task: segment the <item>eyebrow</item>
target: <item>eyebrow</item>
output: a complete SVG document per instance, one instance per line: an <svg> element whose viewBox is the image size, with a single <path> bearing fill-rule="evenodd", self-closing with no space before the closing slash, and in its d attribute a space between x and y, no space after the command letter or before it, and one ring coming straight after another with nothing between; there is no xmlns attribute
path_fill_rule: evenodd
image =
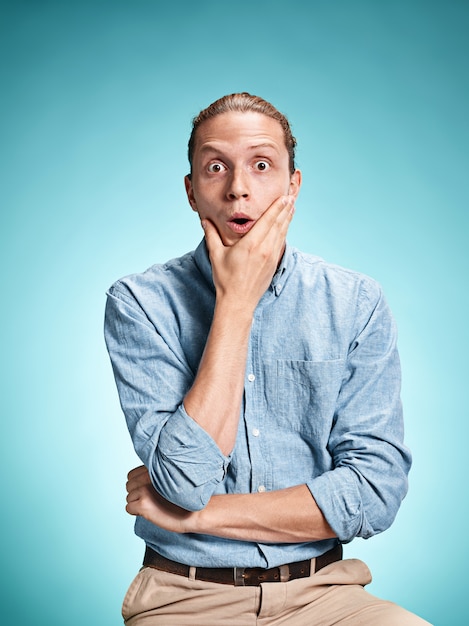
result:
<svg viewBox="0 0 469 626"><path fill-rule="evenodd" d="M256 144L248 147L250 148L247 149L253 152L257 151L261 149L271 149L278 153L279 152L275 143L265 142L263 143ZM206 143L198 149L203 153L208 152L215 152L223 154L224 153L224 149L218 147L210 143Z"/></svg>

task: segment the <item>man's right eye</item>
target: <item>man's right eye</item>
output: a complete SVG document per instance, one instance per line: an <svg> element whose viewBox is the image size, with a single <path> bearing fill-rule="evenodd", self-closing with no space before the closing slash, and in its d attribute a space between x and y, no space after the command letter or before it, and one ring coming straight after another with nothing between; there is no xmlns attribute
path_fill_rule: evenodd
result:
<svg viewBox="0 0 469 626"><path fill-rule="evenodd" d="M219 173L225 170L226 169L224 165L218 162L213 162L215 163L211 163L208 167L208 171L211 173Z"/></svg>

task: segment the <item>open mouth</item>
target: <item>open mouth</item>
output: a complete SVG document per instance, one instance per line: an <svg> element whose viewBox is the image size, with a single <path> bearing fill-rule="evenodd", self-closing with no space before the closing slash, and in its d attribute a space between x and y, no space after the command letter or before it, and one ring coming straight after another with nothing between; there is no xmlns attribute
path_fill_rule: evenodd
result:
<svg viewBox="0 0 469 626"><path fill-rule="evenodd" d="M239 235L243 235L247 233L254 224L254 221L247 216L242 214L235 215L228 221L228 225L232 231Z"/></svg>

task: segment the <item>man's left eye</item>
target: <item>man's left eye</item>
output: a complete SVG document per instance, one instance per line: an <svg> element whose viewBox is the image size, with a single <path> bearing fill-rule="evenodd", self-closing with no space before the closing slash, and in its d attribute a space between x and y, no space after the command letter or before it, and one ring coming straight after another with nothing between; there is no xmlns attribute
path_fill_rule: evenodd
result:
<svg viewBox="0 0 469 626"><path fill-rule="evenodd" d="M255 164L255 169L259 171L265 171L269 168L269 164L265 161L264 161L260 160L262 161L257 161Z"/></svg>

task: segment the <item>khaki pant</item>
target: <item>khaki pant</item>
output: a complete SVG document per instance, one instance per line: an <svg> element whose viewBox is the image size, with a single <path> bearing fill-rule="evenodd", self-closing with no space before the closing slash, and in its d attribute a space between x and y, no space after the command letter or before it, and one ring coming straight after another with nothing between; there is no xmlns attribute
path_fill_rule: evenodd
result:
<svg viewBox="0 0 469 626"><path fill-rule="evenodd" d="M238 587L200 581L146 567L140 571L130 586L123 603L123 615L126 626L340 626L424 626L427 622L391 602L381 600L371 595L362 588L371 581L371 574L365 563L356 559L348 559L331 564L308 577L284 583L265 583L258 587Z"/></svg>

